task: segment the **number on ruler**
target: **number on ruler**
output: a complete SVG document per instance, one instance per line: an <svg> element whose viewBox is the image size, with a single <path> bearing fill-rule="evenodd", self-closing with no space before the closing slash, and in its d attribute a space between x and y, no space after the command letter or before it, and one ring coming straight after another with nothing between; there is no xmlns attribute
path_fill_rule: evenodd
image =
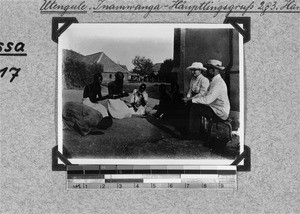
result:
<svg viewBox="0 0 300 214"><path fill-rule="evenodd" d="M100 188L102 189L106 188L105 184L100 184Z"/></svg>
<svg viewBox="0 0 300 214"><path fill-rule="evenodd" d="M135 188L139 188L139 184L137 184L136 183Z"/></svg>
<svg viewBox="0 0 300 214"><path fill-rule="evenodd" d="M173 188L173 184L171 182L169 185L169 188Z"/></svg>
<svg viewBox="0 0 300 214"><path fill-rule="evenodd" d="M224 185L221 183L219 183L219 188L224 188Z"/></svg>
<svg viewBox="0 0 300 214"><path fill-rule="evenodd" d="M151 185L151 188L156 188L156 186L153 182Z"/></svg>
<svg viewBox="0 0 300 214"><path fill-rule="evenodd" d="M207 188L207 184L203 183L202 186L203 188Z"/></svg>
<svg viewBox="0 0 300 214"><path fill-rule="evenodd" d="M74 183L73 188L77 189L81 189L81 185L79 184L75 184Z"/></svg>
<svg viewBox="0 0 300 214"><path fill-rule="evenodd" d="M119 183L117 186L117 188L122 188L122 184Z"/></svg>
<svg viewBox="0 0 300 214"><path fill-rule="evenodd" d="M187 188L189 188L190 184L186 183L185 186Z"/></svg>

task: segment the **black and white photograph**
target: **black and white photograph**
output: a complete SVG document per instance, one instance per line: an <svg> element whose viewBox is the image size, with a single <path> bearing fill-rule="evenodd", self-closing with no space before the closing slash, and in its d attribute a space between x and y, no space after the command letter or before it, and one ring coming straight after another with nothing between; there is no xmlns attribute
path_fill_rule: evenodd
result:
<svg viewBox="0 0 300 214"><path fill-rule="evenodd" d="M95 24L85 23L81 24L75 23L60 35L58 43L58 150L73 164L171 164L230 165L243 150L244 146L244 74L243 38L231 24L125 24L107 23Z"/></svg>
<svg viewBox="0 0 300 214"><path fill-rule="evenodd" d="M0 157L1 176L0 195L0 213L49 214L59 213L116 214L136 214L263 213L300 213L299 193L300 131L299 97L300 85L300 0L240 1L153 0L149 1L81 0L66 1L62 0L20 1L0 0L0 66Z"/></svg>

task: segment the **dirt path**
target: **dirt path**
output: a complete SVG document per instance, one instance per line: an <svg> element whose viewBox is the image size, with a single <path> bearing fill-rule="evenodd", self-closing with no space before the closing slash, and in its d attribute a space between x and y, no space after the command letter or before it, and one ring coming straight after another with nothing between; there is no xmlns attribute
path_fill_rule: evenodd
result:
<svg viewBox="0 0 300 214"><path fill-rule="evenodd" d="M88 135L83 137L74 131L63 130L63 144L65 148L64 154L69 158L110 158L149 159L156 159L154 158L164 159L228 159L227 157L218 155L213 153L207 148L203 146L204 142L192 140L184 140L180 139L158 127L149 122L144 118L133 116L132 118L119 120L113 118L113 125L100 135ZM63 102L73 101L78 102L82 102L82 90L65 90L63 93ZM158 103L159 100L150 98L149 105L153 106ZM103 95L107 94L107 87L102 88ZM107 107L107 101L102 101L103 105ZM229 157L229 159L233 159L233 157Z"/></svg>

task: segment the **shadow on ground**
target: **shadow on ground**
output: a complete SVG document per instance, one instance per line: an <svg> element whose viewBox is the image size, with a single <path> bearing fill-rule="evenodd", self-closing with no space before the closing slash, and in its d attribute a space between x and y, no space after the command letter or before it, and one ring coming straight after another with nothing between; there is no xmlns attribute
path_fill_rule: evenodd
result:
<svg viewBox="0 0 300 214"><path fill-rule="evenodd" d="M120 120L116 119L113 120L113 125L102 133L98 135L92 135L82 136L74 131L67 130L63 130L63 137L64 155L68 158L82 158L87 159L91 158L104 159L108 158L117 159L231 159L235 159L237 149L235 148L231 151L227 149L222 151L213 151L203 145L204 142L199 140L187 140L182 138L178 132L168 125L154 122L146 118L134 116L134 117ZM81 102L82 92L83 91L69 90L63 92L64 102L71 101ZM159 101L155 99L151 99L151 105L154 105ZM103 101L103 105L106 106L106 101Z"/></svg>
<svg viewBox="0 0 300 214"><path fill-rule="evenodd" d="M64 146L66 150L64 153L68 158L96 158L103 159L108 158L119 159L234 159L233 155L221 153L212 152L209 148L203 146L203 142L199 140L186 140L175 137L171 130L166 132L167 127L163 130L150 123L145 118L133 117L129 119L115 120L113 126L108 129L103 131L104 134L96 135L89 135L84 137L73 131L64 130Z"/></svg>

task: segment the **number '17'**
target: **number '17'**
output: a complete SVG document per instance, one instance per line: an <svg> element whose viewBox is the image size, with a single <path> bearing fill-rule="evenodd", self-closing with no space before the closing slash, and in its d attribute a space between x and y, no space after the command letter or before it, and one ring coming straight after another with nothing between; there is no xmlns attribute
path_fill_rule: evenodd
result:
<svg viewBox="0 0 300 214"><path fill-rule="evenodd" d="M13 67L9 69L9 72L14 71L16 72L12 74L12 77L10 81L11 83L14 79L15 78L19 76L18 74L21 69L22 68L17 68ZM4 76L8 69L8 67L6 67L2 69L1 68L0 73L2 73L1 76L1 78Z"/></svg>

